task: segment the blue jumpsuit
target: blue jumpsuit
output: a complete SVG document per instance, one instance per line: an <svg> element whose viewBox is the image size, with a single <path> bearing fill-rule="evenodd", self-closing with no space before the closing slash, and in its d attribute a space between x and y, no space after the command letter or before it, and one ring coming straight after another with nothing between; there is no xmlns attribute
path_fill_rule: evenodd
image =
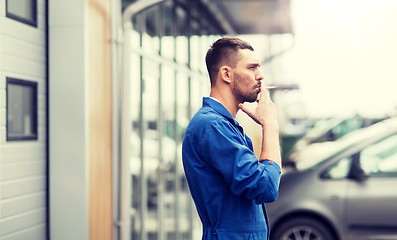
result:
<svg viewBox="0 0 397 240"><path fill-rule="evenodd" d="M257 158L253 151L252 141L244 133L242 128L221 103L211 98L204 98L202 107L191 120L187 128L183 142L182 153L183 164L190 191L203 225L203 240L229 240L268 239L269 231L264 203L275 201L277 197L280 178L280 167L269 159L259 163Z"/></svg>

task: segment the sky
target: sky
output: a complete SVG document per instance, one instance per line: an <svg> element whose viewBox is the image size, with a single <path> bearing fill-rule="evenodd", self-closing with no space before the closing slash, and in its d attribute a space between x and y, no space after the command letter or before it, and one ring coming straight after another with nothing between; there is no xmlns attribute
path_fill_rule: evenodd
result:
<svg viewBox="0 0 397 240"><path fill-rule="evenodd" d="M380 117L397 113L397 0L291 0L291 14L294 31L294 44L292 49L278 60L282 66L277 77L286 78L300 85L299 95L305 107L306 115L316 117L339 116L347 116L355 113L370 117Z"/></svg>

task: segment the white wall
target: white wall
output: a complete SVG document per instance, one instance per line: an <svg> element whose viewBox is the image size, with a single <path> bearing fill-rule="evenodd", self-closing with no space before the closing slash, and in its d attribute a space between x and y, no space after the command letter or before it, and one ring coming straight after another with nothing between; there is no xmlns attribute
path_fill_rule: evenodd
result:
<svg viewBox="0 0 397 240"><path fill-rule="evenodd" d="M89 174L88 93L88 72L87 59L88 45L87 36L88 0L50 0L49 5L49 82L49 94L50 106L49 111L50 133L50 147L49 151L50 167L50 238L58 240L68 240L75 239L82 240L89 239Z"/></svg>
<svg viewBox="0 0 397 240"><path fill-rule="evenodd" d="M47 206L46 199L46 141L47 127L46 116L47 112L46 105L46 77L45 36L46 32L45 19L45 0L38 0L37 28L6 17L5 0L0 0L0 239L12 239L21 240L25 239L34 240L46 239ZM10 77L29 81L38 82L38 140L12 141L6 141L6 77Z"/></svg>

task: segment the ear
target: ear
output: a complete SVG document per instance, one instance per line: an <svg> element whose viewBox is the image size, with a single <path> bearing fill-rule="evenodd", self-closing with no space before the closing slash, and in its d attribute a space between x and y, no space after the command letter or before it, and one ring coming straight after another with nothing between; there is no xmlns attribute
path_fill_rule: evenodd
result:
<svg viewBox="0 0 397 240"><path fill-rule="evenodd" d="M230 67L225 65L220 68L220 76L222 80L228 83L232 82L231 81L231 78L232 72Z"/></svg>

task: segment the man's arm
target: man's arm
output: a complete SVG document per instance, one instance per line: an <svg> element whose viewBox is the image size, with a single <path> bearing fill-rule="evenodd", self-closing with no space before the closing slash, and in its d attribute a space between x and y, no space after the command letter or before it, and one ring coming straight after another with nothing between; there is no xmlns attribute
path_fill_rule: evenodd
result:
<svg viewBox="0 0 397 240"><path fill-rule="evenodd" d="M210 174L206 173L205 181L210 178L214 178L222 177L232 192L236 195L243 195L249 199L254 200L258 204L274 201L278 195L278 189L280 177L280 168L278 164L274 164L270 161L264 161L258 165L258 158L250 148L246 146L244 139L235 131L239 131L228 120L224 119L223 121L214 122L210 128L207 128L205 134L200 135L201 140L195 141L199 143L200 152L208 163L205 171L217 170ZM218 180L213 180L213 184L217 183L222 185L224 181Z"/></svg>
<svg viewBox="0 0 397 240"><path fill-rule="evenodd" d="M239 105L240 109L250 116L253 120L262 126L262 141L261 152L259 160L263 160L267 159L276 162L281 168L282 164L279 137L278 112L276 107L270 98L270 95L267 89L262 85L259 100L257 100L258 104L253 109L244 104Z"/></svg>

